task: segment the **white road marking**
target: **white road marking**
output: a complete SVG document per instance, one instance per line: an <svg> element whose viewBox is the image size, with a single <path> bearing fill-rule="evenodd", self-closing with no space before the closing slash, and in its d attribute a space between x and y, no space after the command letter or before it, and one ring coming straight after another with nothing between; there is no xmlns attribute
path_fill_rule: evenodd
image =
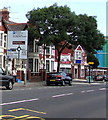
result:
<svg viewBox="0 0 108 120"><path fill-rule="evenodd" d="M93 92L95 90L88 90L85 92Z"/></svg>
<svg viewBox="0 0 108 120"><path fill-rule="evenodd" d="M66 94L62 94L51 96L54 98L59 97L72 95L74 93L68 93Z"/></svg>
<svg viewBox="0 0 108 120"><path fill-rule="evenodd" d="M85 91L81 91L81 93L85 93Z"/></svg>
<svg viewBox="0 0 108 120"><path fill-rule="evenodd" d="M98 90L106 90L106 88L101 88Z"/></svg>
<svg viewBox="0 0 108 120"><path fill-rule="evenodd" d="M39 98L34 98L36 99L31 99L18 101L10 102L8 103L4 103L0 104L0 106L9 105L21 103L34 101L39 100Z"/></svg>

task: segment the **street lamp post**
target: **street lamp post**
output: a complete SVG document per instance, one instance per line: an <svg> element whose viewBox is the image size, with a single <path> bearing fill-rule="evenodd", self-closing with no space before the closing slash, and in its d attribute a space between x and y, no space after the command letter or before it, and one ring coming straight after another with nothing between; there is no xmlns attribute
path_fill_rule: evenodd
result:
<svg viewBox="0 0 108 120"><path fill-rule="evenodd" d="M89 67L89 82L90 84L90 79L91 75L90 70L90 64Z"/></svg>
<svg viewBox="0 0 108 120"><path fill-rule="evenodd" d="M20 67L20 55L21 47L19 46L17 47L18 55L18 64Z"/></svg>
<svg viewBox="0 0 108 120"><path fill-rule="evenodd" d="M20 68L20 53L21 49L20 44L17 48L18 54L18 68ZM19 79L21 76L21 71L19 69Z"/></svg>

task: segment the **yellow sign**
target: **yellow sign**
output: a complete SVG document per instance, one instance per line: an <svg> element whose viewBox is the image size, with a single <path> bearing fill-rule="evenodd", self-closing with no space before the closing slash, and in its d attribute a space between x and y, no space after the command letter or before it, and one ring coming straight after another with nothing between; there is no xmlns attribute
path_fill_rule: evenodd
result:
<svg viewBox="0 0 108 120"><path fill-rule="evenodd" d="M94 62L88 62L88 64L92 64L93 66Z"/></svg>

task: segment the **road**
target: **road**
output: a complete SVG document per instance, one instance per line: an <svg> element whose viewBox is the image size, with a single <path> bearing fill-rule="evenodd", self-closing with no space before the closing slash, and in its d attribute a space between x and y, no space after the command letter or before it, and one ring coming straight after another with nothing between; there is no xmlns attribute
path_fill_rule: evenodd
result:
<svg viewBox="0 0 108 120"><path fill-rule="evenodd" d="M22 119L20 120L32 119L43 120L47 120L47 118L50 118L52 120L52 118L61 118L65 118L62 120L67 120L67 118L70 118L74 120L78 120L78 118L83 119L81 120L88 118L94 118L92 119L95 120L94 117L97 120L104 120L105 117L106 119L106 94L107 89L105 84L99 85L88 85L64 86L47 86L35 88L36 87L30 88L20 89L6 90L2 90L2 103L0 104L2 107L2 114L1 116L3 120L7 119L12 120L12 119L17 120Z"/></svg>

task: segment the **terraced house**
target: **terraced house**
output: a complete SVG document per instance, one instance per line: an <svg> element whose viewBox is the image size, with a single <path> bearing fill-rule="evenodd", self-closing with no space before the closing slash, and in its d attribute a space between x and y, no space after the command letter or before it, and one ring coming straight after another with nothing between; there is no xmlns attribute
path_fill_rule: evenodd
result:
<svg viewBox="0 0 108 120"><path fill-rule="evenodd" d="M8 10L4 8L5 9L0 10L0 68L1 66L4 70L6 67L6 59L7 57L6 58L7 48L7 32L4 25L4 19L7 20L8 20L9 16L9 14Z"/></svg>
<svg viewBox="0 0 108 120"><path fill-rule="evenodd" d="M9 20L9 10L6 8L4 8L0 10L0 65L2 68L6 68L7 65L9 68L10 69L12 69L12 67L15 67L15 59L13 59L13 56L8 55L8 47L11 43L9 40L8 36L9 36L8 32L11 31L22 31L26 29L27 27L27 23L16 23L12 21Z"/></svg>
<svg viewBox="0 0 108 120"><path fill-rule="evenodd" d="M26 31L27 27L28 27L27 23L16 23L9 20L9 12L7 8L5 8L0 11L1 12L0 17L1 25L0 30L0 53L0 59L1 63L0 64L2 68L6 68L7 61L8 59L8 64L10 64L10 68L8 69L11 69L15 67L17 67L18 59L18 54L16 58L15 59L15 54L9 54L9 52L12 53L12 51L10 52L9 50L13 50L9 48L9 47L11 43L15 43L16 46L16 42L12 36L14 36L17 32L19 36L19 33L22 31ZM37 41L35 38L34 41L30 42L32 41L28 40L27 51L27 58L25 59L20 59L20 65L19 63L20 70L23 70L25 63L26 60L27 64L27 69L28 67L31 71L31 75L36 76L37 76L41 69L42 71L43 67L48 72L56 71L57 69L57 60L56 62L57 55L54 46L46 46L46 48L44 51L44 46L39 46L37 45ZM61 57L60 70L66 70L66 72L74 74L73 75L73 77L80 78L85 77L85 71L86 61L84 57L83 59L84 55L86 57L83 50L81 46L78 46L75 51L75 53L72 52L72 51L65 49L63 52ZM22 42L19 38L17 42L17 48L19 44L20 48ZM7 40L7 35L8 37L8 42ZM10 62L9 60L10 58ZM68 62L67 60L68 58ZM18 42L19 41L21 42ZM23 42L24 44L24 41ZM8 46L7 44L8 43Z"/></svg>

